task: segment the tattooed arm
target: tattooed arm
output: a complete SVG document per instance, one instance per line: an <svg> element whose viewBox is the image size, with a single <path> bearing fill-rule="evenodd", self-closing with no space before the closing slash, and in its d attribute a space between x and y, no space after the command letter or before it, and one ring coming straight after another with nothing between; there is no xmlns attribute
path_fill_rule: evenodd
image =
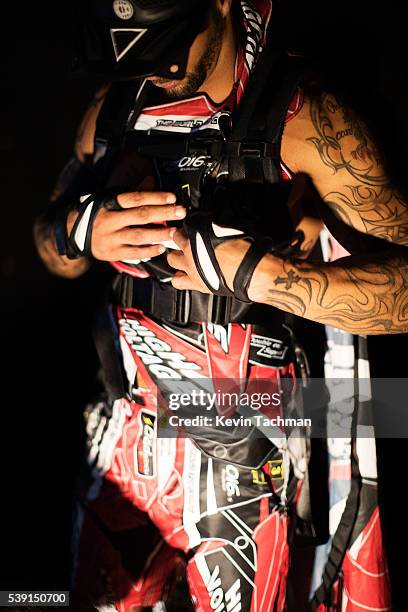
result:
<svg viewBox="0 0 408 612"><path fill-rule="evenodd" d="M406 253L397 249L374 255L361 255L342 258L332 263L314 264L298 260L286 261L269 255L264 258L256 270L249 289L249 296L252 300L272 305L302 317L337 327L353 333L369 334L408 333L408 258Z"/></svg>
<svg viewBox="0 0 408 612"><path fill-rule="evenodd" d="M326 205L337 219L361 232L401 245L408 246L408 206L386 176L379 153L365 124L350 110L341 105L334 95L323 93L319 96L307 99L299 115L286 126L282 143L282 158L294 172L304 172L309 175ZM330 228L336 234L336 226L332 223ZM325 217L324 208L321 215Z"/></svg>
<svg viewBox="0 0 408 612"><path fill-rule="evenodd" d="M250 300L267 304L315 321L332 325L353 333L378 334L408 332L408 225L408 207L386 178L378 153L363 123L342 107L332 95L324 94L319 99L307 101L299 114L286 125L282 143L282 156L285 163L295 173L305 173L311 178L322 199L321 214L330 230L353 255L330 263L315 263L279 258L272 255L265 256L256 269L249 288ZM173 254L171 264L179 270L173 279L173 285L180 289L194 288L203 291L207 290L197 275L188 246L179 239L183 254ZM226 241L217 248L216 255L228 286L232 289L235 273L249 245L243 241Z"/></svg>
<svg viewBox="0 0 408 612"><path fill-rule="evenodd" d="M285 259L268 254L259 263L252 278L248 292L251 301L267 304L302 317L343 329L352 333L371 334L408 333L408 259L405 248L397 247L390 250L372 255L356 255L340 259L332 263L312 263L296 259ZM174 239L181 250L168 255L168 261L177 271L172 280L172 285L181 290L192 289L209 292L196 270L188 240L182 231L178 231ZM227 241L217 247L216 256L228 286L232 289L236 272L250 244L243 240Z"/></svg>
<svg viewBox="0 0 408 612"><path fill-rule="evenodd" d="M322 216L331 231L350 252L365 254L347 257L330 264L310 264L270 259L268 296L262 291L258 281L265 283L266 261L262 262L253 286L253 299L268 303L323 323L328 323L355 333L408 333L408 216L408 205L386 177L379 153L366 126L352 111L343 107L333 95L323 93L320 97L308 100L296 121L288 124L282 144L283 158L293 170L307 173L320 193L323 203L321 210Z"/></svg>

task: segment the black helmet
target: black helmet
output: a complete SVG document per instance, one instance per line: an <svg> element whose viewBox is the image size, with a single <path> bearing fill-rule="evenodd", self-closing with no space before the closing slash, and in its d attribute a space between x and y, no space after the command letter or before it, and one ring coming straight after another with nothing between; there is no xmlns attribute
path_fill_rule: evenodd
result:
<svg viewBox="0 0 408 612"><path fill-rule="evenodd" d="M197 34L205 29L211 0L82 0L79 9L81 22L77 66L99 73L112 79L131 79L144 77L152 74L172 79L182 79L185 74L189 50Z"/></svg>

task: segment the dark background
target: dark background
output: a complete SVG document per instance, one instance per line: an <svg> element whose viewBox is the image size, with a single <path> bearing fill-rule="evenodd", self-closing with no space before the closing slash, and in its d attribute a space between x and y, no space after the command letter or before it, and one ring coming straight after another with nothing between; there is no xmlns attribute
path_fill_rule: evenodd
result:
<svg viewBox="0 0 408 612"><path fill-rule="evenodd" d="M70 528L72 496L83 445L81 410L92 393L96 362L89 330L92 313L109 272L102 267L73 282L57 278L46 272L36 254L31 237L34 217L44 209L57 174L70 155L76 126L97 84L96 80L73 79L70 73L71 5L47 1L27 7L20 19L5 20L9 35L2 80L4 109L0 141L2 168L2 284L2 418L1 435L3 452L1 496L3 533L1 541L3 568L0 573L1 589L68 589ZM345 91L375 131L383 149L390 175L407 191L408 128L407 45L403 17L392 3L381 4L348 1L335 3L320 2L286 3L287 18L278 29L282 41L308 52L323 75ZM399 609L406 609L403 596L407 550L406 520L401 498L405 484L407 442L399 440L379 442L380 491L395 594ZM376 376L407 376L406 336L370 338L372 373Z"/></svg>

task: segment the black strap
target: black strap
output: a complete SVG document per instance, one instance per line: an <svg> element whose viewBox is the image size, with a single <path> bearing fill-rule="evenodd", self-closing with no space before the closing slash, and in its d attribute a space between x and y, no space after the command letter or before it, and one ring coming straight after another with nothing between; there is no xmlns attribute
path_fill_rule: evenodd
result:
<svg viewBox="0 0 408 612"><path fill-rule="evenodd" d="M231 136L231 141L243 142L248 136L253 119L258 110L258 103L261 98L271 73L275 73L278 65L282 58L282 51L272 48L271 36L267 35L268 42L261 54L246 86L246 91L239 105L235 121L233 125Z"/></svg>
<svg viewBox="0 0 408 612"><path fill-rule="evenodd" d="M109 403L113 403L117 399L126 397L125 376L122 369L122 360L119 347L118 338L119 336L117 326L114 319L111 308L106 304L98 312L93 324L93 337L99 359L101 365L105 388L108 395Z"/></svg>
<svg viewBox="0 0 408 612"><path fill-rule="evenodd" d="M198 291L181 291L176 289L169 283L163 283L152 277L144 279L136 279L126 274L119 274L114 280L112 288L112 301L124 308L136 308L141 310L148 316L171 323L183 325L194 322L209 322L220 325L226 325L233 322L246 323L252 323L261 322L269 318L264 312L266 307L244 303L231 297L204 294Z"/></svg>
<svg viewBox="0 0 408 612"><path fill-rule="evenodd" d="M331 606L332 590L336 580L338 578L342 563L348 547L357 516L359 505L359 499L361 484L359 479L353 478L351 482L351 489L347 499L346 506L343 512L340 523L332 541L329 557L324 570L322 583L316 592L311 603L311 611L316 612L321 604Z"/></svg>
<svg viewBox="0 0 408 612"><path fill-rule="evenodd" d="M95 150L100 146L105 146L111 149L121 145L122 138L125 132L131 113L134 112L136 100L141 89L142 84L140 80L132 81L112 82L105 97L104 101L98 115L95 132ZM140 95L138 100L144 100L144 95ZM146 85L146 91L150 88Z"/></svg>
<svg viewBox="0 0 408 612"><path fill-rule="evenodd" d="M333 587L339 575L346 552L349 546L358 514L360 501L360 493L362 485L358 464L356 449L356 427L358 416L358 399L355 404L352 427L351 468L351 487L341 519L333 538L328 559L325 566L323 574L322 583L315 593L311 605L311 611L316 612L321 604L331 606L332 593Z"/></svg>
<svg viewBox="0 0 408 612"><path fill-rule="evenodd" d="M246 302L250 302L247 291L250 282L256 267L261 260L273 247L273 241L268 238L261 238L261 239L254 241L246 253L238 269L233 282L234 294L236 298Z"/></svg>
<svg viewBox="0 0 408 612"><path fill-rule="evenodd" d="M233 180L249 180L256 182L266 180L272 183L280 181L280 145L288 107L301 80L305 78L306 64L302 57L288 55L284 50L275 48L270 26L268 32L266 45L250 78L244 95L239 107L231 136L231 151L229 163L229 173ZM260 173L264 178L260 180Z"/></svg>
<svg viewBox="0 0 408 612"><path fill-rule="evenodd" d="M315 545L327 543L330 537L329 526L329 510L330 506L329 495L329 467L327 441L324 439L313 438L313 431L310 440L310 453L306 475L307 490L304 496L301 490L301 495L299 501L304 507L297 507L297 513L300 518L305 520L308 519L308 525ZM302 367L302 364L298 362L298 367Z"/></svg>

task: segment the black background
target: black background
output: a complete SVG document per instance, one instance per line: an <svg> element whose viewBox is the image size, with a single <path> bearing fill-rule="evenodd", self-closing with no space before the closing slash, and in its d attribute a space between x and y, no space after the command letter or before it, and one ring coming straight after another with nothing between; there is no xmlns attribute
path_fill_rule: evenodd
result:
<svg viewBox="0 0 408 612"><path fill-rule="evenodd" d="M96 364L89 328L90 317L109 273L103 266L72 282L47 274L36 254L31 236L34 217L44 209L56 175L70 155L76 127L98 82L74 78L69 74L72 6L48 0L21 10L22 15L5 17L3 26L8 35L4 59L0 150L2 165L2 321L2 410L1 437L3 450L1 495L3 533L1 543L3 566L0 576L2 589L36 589L67 588L69 573L69 545L72 493L79 466L83 441L81 409L92 393ZM375 131L383 149L389 173L407 191L408 127L407 46L403 15L392 3L347 2L286 3L287 19L279 29L279 35L289 46L306 49L326 78L345 90ZM406 470L405 441L383 441L379 443L382 505L396 601L404 609L404 560L406 556L406 514L402 502ZM373 376L407 376L406 336L370 338Z"/></svg>

